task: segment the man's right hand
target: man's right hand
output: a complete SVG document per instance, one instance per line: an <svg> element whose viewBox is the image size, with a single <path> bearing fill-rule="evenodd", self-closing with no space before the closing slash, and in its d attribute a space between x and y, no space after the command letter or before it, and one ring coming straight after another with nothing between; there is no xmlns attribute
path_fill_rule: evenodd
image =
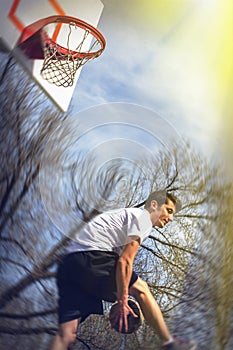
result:
<svg viewBox="0 0 233 350"><path fill-rule="evenodd" d="M111 312L109 317L112 328L113 328L119 332L127 333L129 329L128 324L128 319L129 315L136 318L138 317L128 304L128 299L123 300L125 301L119 301L115 304L112 312Z"/></svg>

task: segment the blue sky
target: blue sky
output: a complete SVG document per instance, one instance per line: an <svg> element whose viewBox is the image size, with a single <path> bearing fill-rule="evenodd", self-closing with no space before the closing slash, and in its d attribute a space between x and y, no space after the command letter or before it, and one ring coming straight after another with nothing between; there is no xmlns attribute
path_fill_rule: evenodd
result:
<svg viewBox="0 0 233 350"><path fill-rule="evenodd" d="M161 1L154 2L147 0L140 5L138 1L133 2L104 0L105 5L98 28L106 38L107 44L105 51L102 56L84 66L72 100L71 109L71 114L78 116L79 111L96 105L114 102L123 102L136 104L153 110L169 122L180 135L190 140L197 149L206 156L211 158L216 156L216 150L222 142L222 106L219 101L220 95L218 78L214 71L217 47L221 47L221 37L216 37L216 33L222 28L225 12L224 1L220 3L215 0L197 1L192 0L164 1L162 8L158 6L158 12L156 7Z"/></svg>
<svg viewBox="0 0 233 350"><path fill-rule="evenodd" d="M225 34L226 13L225 0L220 3L216 0L167 0L159 1L145 0L142 5L141 1L104 0L104 8L98 28L105 37L107 45L103 55L83 67L71 104L70 115L62 129L64 135L51 143L56 145L53 151L49 148L45 158L48 156L48 176L50 169L51 161L56 160L57 181L59 185L63 174L62 166L67 162L78 164L78 151L84 152L87 159L95 159L95 168L87 169L88 184L95 190L95 181L99 174L111 169L112 160L124 160L130 169L131 162L137 165L143 160L152 156L156 158L159 151L169 152L175 142L181 143L186 140L211 161L221 160L224 132L224 122L227 98L230 55L226 55L228 47L228 38ZM62 208L48 205L54 211L49 215L57 217L59 209L63 213L71 207L64 196ZM146 175L150 164L139 165ZM121 184L123 189L129 178L127 172ZM63 196L63 184L61 184L59 198ZM49 189L44 186L46 202ZM53 196L59 196L56 190L51 199L55 203ZM69 221L73 214L69 213L66 217ZM58 220L58 228L65 223ZM97 199L97 194L93 193Z"/></svg>
<svg viewBox="0 0 233 350"><path fill-rule="evenodd" d="M72 231L72 226L77 227L77 217L75 207L76 196L77 192L86 200L94 205L101 205L101 210L115 209L125 204L125 197L133 183L132 176L137 182L137 176L141 175L141 180L143 184L142 192L147 191L151 185L151 180L156 162L160 163L160 152L172 154L174 143L183 143L182 138L176 131L172 125L151 109L135 104L123 102L101 104L83 110L72 117L67 118L51 135L43 154L40 171L40 188L44 204L50 217L58 228L64 233L68 229ZM110 180L115 168L119 172L119 181L115 180L117 185L113 190L115 197L114 201L102 198L101 185L106 177ZM91 196L90 200L86 199L89 194Z"/></svg>

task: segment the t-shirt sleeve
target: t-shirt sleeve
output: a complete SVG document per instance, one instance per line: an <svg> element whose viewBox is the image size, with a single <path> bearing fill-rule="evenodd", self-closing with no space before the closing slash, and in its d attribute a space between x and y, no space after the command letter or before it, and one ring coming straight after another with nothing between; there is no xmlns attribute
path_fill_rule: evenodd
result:
<svg viewBox="0 0 233 350"><path fill-rule="evenodd" d="M127 231L128 241L134 237L139 238L140 240L140 245L143 240L147 238L151 232L152 228L152 225L148 211L144 210L136 210L138 211L128 213L128 229Z"/></svg>

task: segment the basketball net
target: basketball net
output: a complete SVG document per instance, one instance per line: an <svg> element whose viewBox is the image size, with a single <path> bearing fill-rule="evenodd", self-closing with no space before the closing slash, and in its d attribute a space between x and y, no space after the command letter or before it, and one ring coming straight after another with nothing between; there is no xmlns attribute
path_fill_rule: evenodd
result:
<svg viewBox="0 0 233 350"><path fill-rule="evenodd" d="M41 39L44 56L44 60L41 72L42 77L50 83L54 84L57 86L69 87L73 85L77 70L89 61L99 56L102 51L101 46L101 40L94 36L89 29L82 27L83 31L82 38L74 49L71 49L71 41L70 43L71 34L77 29L78 25L74 22L66 23L61 25L68 26L67 34L67 49L57 43L49 36L47 28L49 25L44 27L41 31ZM92 38L92 42L87 51L83 47L87 47L86 42Z"/></svg>

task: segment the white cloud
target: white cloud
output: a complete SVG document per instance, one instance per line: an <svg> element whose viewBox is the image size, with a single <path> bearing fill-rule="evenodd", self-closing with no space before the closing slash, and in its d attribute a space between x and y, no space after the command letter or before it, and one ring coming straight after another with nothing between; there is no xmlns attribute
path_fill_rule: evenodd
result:
<svg viewBox="0 0 233 350"><path fill-rule="evenodd" d="M219 113L216 98L215 82L208 68L208 62L202 50L202 44L199 37L208 13L204 16L197 12L193 15L189 14L177 31L171 32L164 40L155 33L142 31L140 27L130 25L123 18L111 16L111 18L102 18L102 25L107 41L107 46L103 56L92 62L83 69L73 103L81 108L114 101L122 101L140 104L160 112L180 133L193 141L201 151L210 155L219 125ZM192 28L196 28L196 21L201 17L200 27L196 34Z"/></svg>

